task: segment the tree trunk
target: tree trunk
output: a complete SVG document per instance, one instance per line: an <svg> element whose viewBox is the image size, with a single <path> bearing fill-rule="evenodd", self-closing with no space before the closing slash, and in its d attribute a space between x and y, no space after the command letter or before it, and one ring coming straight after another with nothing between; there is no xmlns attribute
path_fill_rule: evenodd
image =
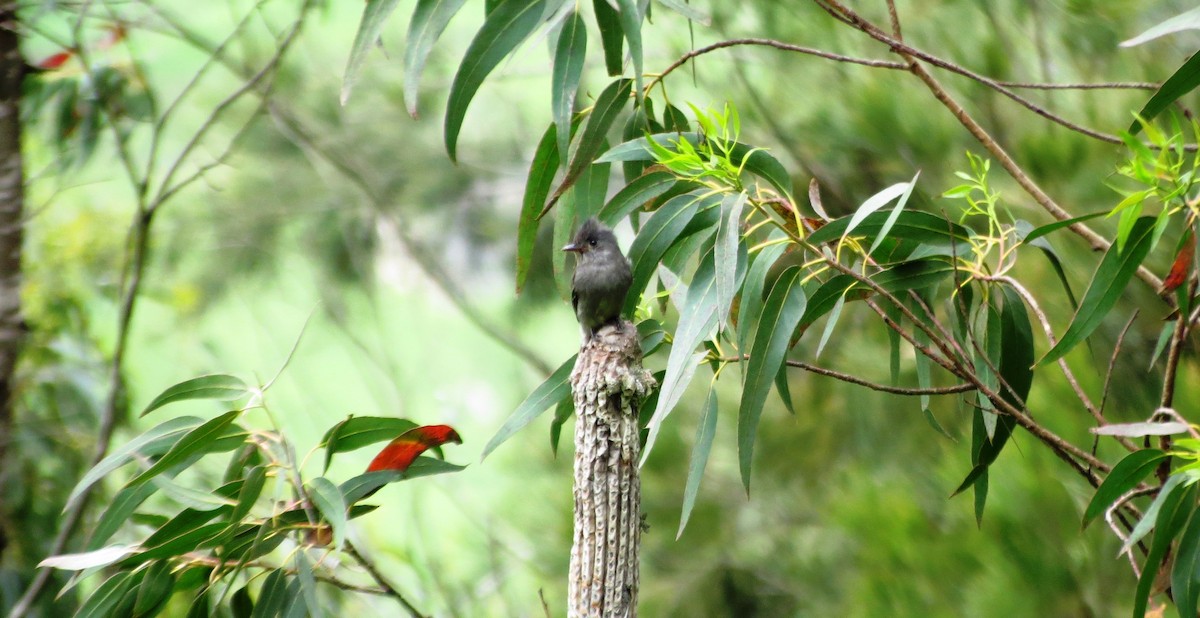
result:
<svg viewBox="0 0 1200 618"><path fill-rule="evenodd" d="M17 29L16 1L0 0L0 470L11 468L5 464L7 447L11 434L13 419L12 384L17 355L24 331L20 308L20 272L23 229L23 195L24 183L21 151L20 102L25 65L20 53ZM0 556L5 548L4 518L0 516ZM0 514L3 514L2 481L0 477Z"/></svg>
<svg viewBox="0 0 1200 618"><path fill-rule="evenodd" d="M635 617L639 578L639 548L641 529L639 462L640 450L638 420L640 406L655 384L652 376L641 365L642 356L636 326L624 320L619 327L604 327L593 339L582 346L571 379L577 422L575 430L574 542L571 554L568 615L573 618Z"/></svg>

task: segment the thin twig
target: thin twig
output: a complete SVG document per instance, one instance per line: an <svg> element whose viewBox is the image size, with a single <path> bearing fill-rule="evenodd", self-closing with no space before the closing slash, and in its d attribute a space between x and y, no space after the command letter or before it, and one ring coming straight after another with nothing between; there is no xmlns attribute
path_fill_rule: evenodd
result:
<svg viewBox="0 0 1200 618"><path fill-rule="evenodd" d="M816 374L825 376L878 391L893 394L909 396L958 394L975 390L975 385L965 383L944 387L915 388L891 386L873 382L849 374L826 368L802 361L788 359L784 361L787 366L799 368ZM719 358L720 362L729 363L744 362L749 361L750 355L744 354L740 356Z"/></svg>
<svg viewBox="0 0 1200 618"><path fill-rule="evenodd" d="M397 600L409 613L414 618L424 618L424 615L403 596L395 587L391 585L374 564L360 553L348 539L344 542L344 547L348 554L354 558L372 577L387 594Z"/></svg>

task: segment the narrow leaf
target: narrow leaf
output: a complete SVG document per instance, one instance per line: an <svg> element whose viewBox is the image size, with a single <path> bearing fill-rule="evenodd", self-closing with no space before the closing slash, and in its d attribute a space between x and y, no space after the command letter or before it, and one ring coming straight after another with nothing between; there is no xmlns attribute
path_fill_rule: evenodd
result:
<svg viewBox="0 0 1200 618"><path fill-rule="evenodd" d="M324 477L316 477L307 486L309 496L323 517L331 526L334 539L334 548L340 550L345 540L347 521L346 514L347 506L340 490L333 482Z"/></svg>
<svg viewBox="0 0 1200 618"><path fill-rule="evenodd" d="M127 484L131 486L143 483L194 454L214 452L221 447L218 439L229 435L231 429L237 430L234 422L241 413L241 410L234 410L214 418L191 430L176 443L157 461L149 468Z"/></svg>
<svg viewBox="0 0 1200 618"><path fill-rule="evenodd" d="M646 222L630 247L628 255L632 265L632 283L623 313L630 314L637 305L641 292L645 289L658 265L667 251L680 237L700 209L715 207L719 202L720 196L710 196L704 197L696 193L691 193L670 199L652 215Z"/></svg>
<svg viewBox="0 0 1200 618"><path fill-rule="evenodd" d="M409 25L404 56L404 99L409 114L416 119L418 115L418 99L420 79L433 45L444 31L450 20L466 2L466 0L418 0Z"/></svg>
<svg viewBox="0 0 1200 618"><path fill-rule="evenodd" d="M365 56L377 39L384 23L398 4L398 0L367 0L358 30L355 37L344 74L340 97L341 104L345 105L358 78L360 69Z"/></svg>
<svg viewBox="0 0 1200 618"><path fill-rule="evenodd" d="M39 568L47 567L52 568L77 571L112 564L131 554L135 553L141 549L137 546L119 545L113 545L100 549L83 553L65 554L47 557L37 564Z"/></svg>
<svg viewBox="0 0 1200 618"><path fill-rule="evenodd" d="M765 247L759 251L749 269L741 293L738 314L738 350L743 352L749 349L759 318L762 306L768 272L788 247L785 243L777 243ZM775 231L768 240L780 240L783 236L783 232Z"/></svg>
<svg viewBox="0 0 1200 618"><path fill-rule="evenodd" d="M738 452L741 475L744 486L748 493L753 450L759 420L772 381L782 364L792 337L804 313L807 300L801 282L801 269L791 265L779 276L765 302L746 372L747 376L739 409L738 434Z"/></svg>
<svg viewBox="0 0 1200 618"><path fill-rule="evenodd" d="M557 43L553 61L551 88L551 103L552 115L556 130L558 152L566 154L569 150L571 131L571 117L586 54L587 34L585 25L577 11L572 11L564 20Z"/></svg>
<svg viewBox="0 0 1200 618"><path fill-rule="evenodd" d="M743 169L767 181L776 191L785 196L791 196L791 178L785 167L766 150L741 143L734 143L729 152L730 160ZM701 134L693 132L670 132L662 133L627 141L610 149L598 158L597 162L642 161L655 161L656 159L648 140L652 140L659 146L673 150L680 139L695 147L704 139Z"/></svg>
<svg viewBox="0 0 1200 618"><path fill-rule="evenodd" d="M539 24L545 8L545 0L504 0L490 13L470 44L452 83L446 109L444 134L447 151L451 160L457 161L457 141L468 106L486 77L506 57L531 34Z"/></svg>
<svg viewBox="0 0 1200 618"><path fill-rule="evenodd" d="M1097 489L1095 494L1085 510L1082 523L1085 528L1097 517L1112 505L1118 498L1137 485L1169 455L1157 449L1142 449L1129 454L1114 466L1112 470Z"/></svg>
<svg viewBox="0 0 1200 618"><path fill-rule="evenodd" d="M639 9L637 0L616 0L619 14L620 22L624 35L629 47L629 54L633 67L636 84L635 94L640 102L643 90L643 57L641 27L643 16Z"/></svg>
<svg viewBox="0 0 1200 618"><path fill-rule="evenodd" d="M1052 232L1066 227L1092 219L1108 215L1112 212L1108 210L1104 210L1095 212L1041 226L1033 229L1023 236L1023 242L1028 244L1035 240Z"/></svg>
<svg viewBox="0 0 1200 618"><path fill-rule="evenodd" d="M919 171L914 176L912 180L907 183L895 206L881 228L870 248L868 254L874 253L875 250L887 236L902 212L913 191L920 174ZM848 225L846 234L850 229Z"/></svg>
<svg viewBox="0 0 1200 618"><path fill-rule="evenodd" d="M539 224L538 216L541 212L553 183L555 173L559 165L560 158L555 136L556 126L552 124L544 133L535 151L527 179L518 226L516 264L516 291L520 293L526 280L532 261Z"/></svg>
<svg viewBox="0 0 1200 618"><path fill-rule="evenodd" d="M1134 224L1124 251L1119 253L1115 245L1111 246L1103 258L1069 327L1055 346L1037 364L1043 366L1065 356L1073 348L1088 337L1101 323L1120 297L1125 294L1126 286L1150 250L1153 243L1155 221L1154 217L1142 217Z"/></svg>
<svg viewBox="0 0 1200 618"><path fill-rule="evenodd" d="M676 184L676 177L668 171L649 171L625 186L612 197L599 213L598 217L606 226L613 227L634 211L671 190Z"/></svg>
<svg viewBox="0 0 1200 618"><path fill-rule="evenodd" d="M863 202L850 218L842 235L843 239L851 233L868 216L875 212L893 200L901 196L912 187L912 183L897 183L880 191ZM883 225L889 228L895 223L894 217L888 216Z"/></svg>
<svg viewBox="0 0 1200 618"><path fill-rule="evenodd" d="M286 577L283 569L273 569L266 577L260 590L257 603L255 605L251 618L272 618L281 614L288 599Z"/></svg>
<svg viewBox="0 0 1200 618"><path fill-rule="evenodd" d="M70 508L88 488L137 456L149 458L164 453L189 432L204 423L202 419L192 416L181 416L163 422L118 448L86 473L71 491L64 507L64 511Z"/></svg>
<svg viewBox="0 0 1200 618"><path fill-rule="evenodd" d="M1139 618L1145 615L1148 599L1163 559L1179 531L1195 511L1196 484L1177 486L1164 500L1155 523L1155 532L1135 593L1133 616Z"/></svg>
<svg viewBox="0 0 1200 618"><path fill-rule="evenodd" d="M617 76L622 74L624 57L623 51L624 39L619 12L606 0L593 0L594 13L601 38L607 72L609 76Z"/></svg>
<svg viewBox="0 0 1200 618"><path fill-rule="evenodd" d="M678 402L693 377L699 362L707 355L707 351L695 351L701 342L711 337L716 326L716 305L715 266L711 251L702 260L693 278L676 330L654 412L647 426L648 434L643 448L641 466L647 460L663 423Z"/></svg>
<svg viewBox="0 0 1200 618"><path fill-rule="evenodd" d="M1191 29L1200 29L1200 8L1196 8L1166 20L1148 29L1135 37L1120 43L1120 47L1129 47L1136 46L1165 35Z"/></svg>
<svg viewBox="0 0 1200 618"><path fill-rule="evenodd" d="M630 89L630 79L618 79L605 88L598 97L581 131L575 151L563 180L550 198L547 208L557 201L579 178L605 148L607 133L628 100ZM607 161L594 161L598 163L607 163Z"/></svg>
<svg viewBox="0 0 1200 618"><path fill-rule="evenodd" d="M334 426L325 435L320 444L326 451L324 470L328 470L334 454L356 450L377 443L391 440L418 426L410 420L392 417L352 416Z"/></svg>
<svg viewBox="0 0 1200 618"><path fill-rule="evenodd" d="M696 438L691 455L683 500L681 518L676 539L680 538L690 517L695 502L714 438L717 424L717 397L714 383L709 392L697 430Z"/></svg>
<svg viewBox="0 0 1200 618"><path fill-rule="evenodd" d="M156 409L173 402L194 399L211 399L225 401L235 400L249 394L249 389L243 381L233 376L218 374L199 377L184 381L165 390L159 395L143 410L139 416L143 416Z"/></svg>
<svg viewBox="0 0 1200 618"><path fill-rule="evenodd" d="M1112 424L1088 429L1092 434L1099 435L1131 437L1158 436L1181 434L1189 432L1189 425L1178 422L1139 422L1135 423Z"/></svg>
<svg viewBox="0 0 1200 618"><path fill-rule="evenodd" d="M543 412L571 395L569 376L574 368L577 354L562 364L549 378L535 389L515 410L484 448L481 459L486 458L488 454L522 428L534 420Z"/></svg>
<svg viewBox="0 0 1200 618"><path fill-rule="evenodd" d="M368 472L354 477L342 483L339 488L346 504L353 504L376 491L381 487L390 483L428 476L460 471L467 467L458 465L429 457L423 456L417 458L405 471L385 470Z"/></svg>
<svg viewBox="0 0 1200 618"><path fill-rule="evenodd" d="M716 270L717 310L718 326L723 329L736 291L735 287L738 258L738 249L741 236L740 219L748 197L744 191L736 194L728 194L722 199L714 246Z"/></svg>
<svg viewBox="0 0 1200 618"><path fill-rule="evenodd" d="M1200 51L1190 57L1176 72L1169 77L1147 102L1137 115L1136 119L1129 128L1128 133L1137 134L1143 127L1143 122L1148 122L1170 106L1174 102L1200 85Z"/></svg>

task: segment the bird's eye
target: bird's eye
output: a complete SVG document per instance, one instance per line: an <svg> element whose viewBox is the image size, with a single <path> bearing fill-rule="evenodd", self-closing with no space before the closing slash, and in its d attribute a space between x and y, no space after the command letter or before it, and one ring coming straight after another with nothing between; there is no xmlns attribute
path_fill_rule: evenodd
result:
<svg viewBox="0 0 1200 618"><path fill-rule="evenodd" d="M595 245L596 247L597 243L596 239L590 239L589 241L589 245L594 247Z"/></svg>

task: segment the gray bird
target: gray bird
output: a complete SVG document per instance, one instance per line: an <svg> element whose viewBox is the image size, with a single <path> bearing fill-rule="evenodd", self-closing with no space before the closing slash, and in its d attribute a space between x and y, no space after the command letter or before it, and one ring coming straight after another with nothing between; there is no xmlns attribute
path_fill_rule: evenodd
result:
<svg viewBox="0 0 1200 618"><path fill-rule="evenodd" d="M599 328L608 324L618 324L628 291L632 283L632 275L630 261L622 254L612 230L600 223L596 218L592 217L585 221L570 244L564 246L561 250L577 253L577 263L572 282L572 303L586 339L590 340Z"/></svg>

